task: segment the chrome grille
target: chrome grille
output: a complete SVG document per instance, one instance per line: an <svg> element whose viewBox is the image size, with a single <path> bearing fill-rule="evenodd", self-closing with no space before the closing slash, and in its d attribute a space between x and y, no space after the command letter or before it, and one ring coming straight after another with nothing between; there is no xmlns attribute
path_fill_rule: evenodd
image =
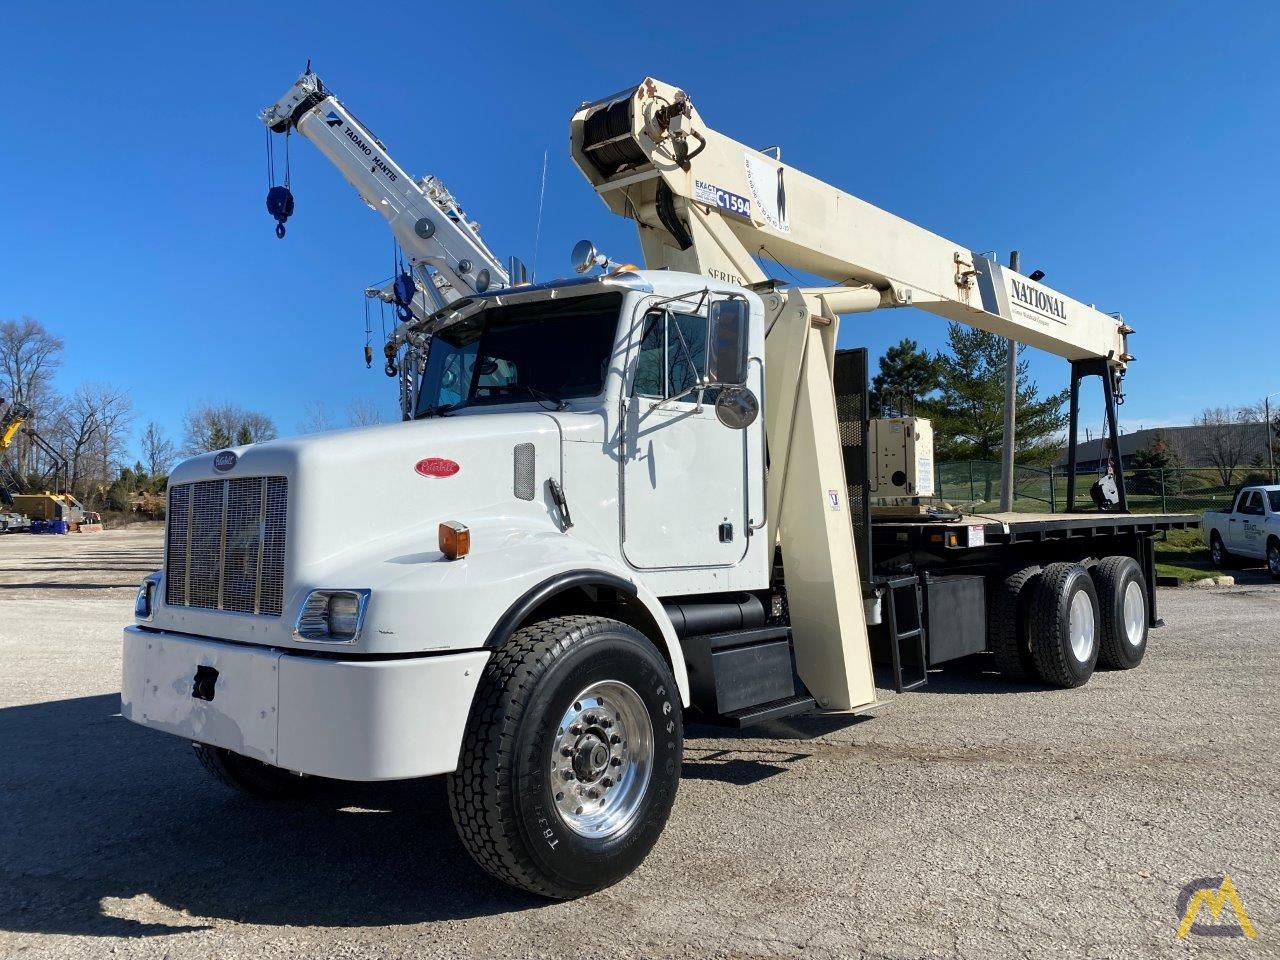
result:
<svg viewBox="0 0 1280 960"><path fill-rule="evenodd" d="M169 491L166 558L166 604L276 616L282 613L287 477L258 477L202 481L174 486Z"/></svg>

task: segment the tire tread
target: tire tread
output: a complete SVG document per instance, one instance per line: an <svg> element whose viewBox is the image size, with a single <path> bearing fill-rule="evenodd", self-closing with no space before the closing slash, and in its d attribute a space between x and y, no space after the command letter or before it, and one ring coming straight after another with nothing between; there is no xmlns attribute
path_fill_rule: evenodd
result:
<svg viewBox="0 0 1280 960"><path fill-rule="evenodd" d="M1044 568L1031 603L1028 620L1028 632L1032 654L1037 673L1044 682L1063 688L1075 688L1087 682L1088 676L1080 678L1066 661L1067 654L1061 639L1063 620L1070 613L1059 601L1066 582L1081 564L1069 562L1055 562Z"/></svg>
<svg viewBox="0 0 1280 960"><path fill-rule="evenodd" d="M598 616L576 615L551 618L522 627L490 657L479 685L463 741L457 770L448 777L447 800L461 842L476 862L491 876L509 885L551 899L569 899L582 893L550 881L525 851L515 813L506 801L513 772L513 755L528 695L554 660L596 628L633 630L617 621Z"/></svg>
<svg viewBox="0 0 1280 960"><path fill-rule="evenodd" d="M1092 574L1099 601L1101 636L1098 663L1109 669L1128 669L1135 666L1120 645L1126 643L1125 625L1117 620L1116 611L1123 569L1132 563L1142 583L1141 571L1134 559L1123 555L1106 556L1094 567Z"/></svg>
<svg viewBox="0 0 1280 960"><path fill-rule="evenodd" d="M1025 618L1028 597L1026 591L1034 591L1033 581L1041 575L1042 569L1038 563L1012 572L994 590L988 606L988 626L992 652L998 669L1005 677L1016 680L1024 679L1034 672L1035 667L1027 641Z"/></svg>

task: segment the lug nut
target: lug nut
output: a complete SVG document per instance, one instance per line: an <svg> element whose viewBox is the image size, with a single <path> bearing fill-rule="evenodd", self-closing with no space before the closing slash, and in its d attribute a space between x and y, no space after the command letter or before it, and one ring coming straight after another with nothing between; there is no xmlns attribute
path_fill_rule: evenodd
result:
<svg viewBox="0 0 1280 960"><path fill-rule="evenodd" d="M560 754L565 757L571 757L573 752L569 746L565 746L560 749Z"/></svg>
<svg viewBox="0 0 1280 960"><path fill-rule="evenodd" d="M601 782L605 788L612 787L613 783L612 779L608 777L604 777Z"/></svg>
<svg viewBox="0 0 1280 960"><path fill-rule="evenodd" d="M600 794L598 790L594 788L587 791L587 796L592 799L598 799Z"/></svg>
<svg viewBox="0 0 1280 960"><path fill-rule="evenodd" d="M613 757L610 762L611 766L616 767L621 766L622 760L617 757Z"/></svg>
<svg viewBox="0 0 1280 960"><path fill-rule="evenodd" d="M574 779L574 773L570 770L567 769L562 772L562 776L564 780L568 781Z"/></svg>
<svg viewBox="0 0 1280 960"><path fill-rule="evenodd" d="M612 721L606 718L602 718L599 725L604 729L608 729L612 727L613 723Z"/></svg>
<svg viewBox="0 0 1280 960"><path fill-rule="evenodd" d="M570 727L570 733L575 735L575 736L579 735L583 732L583 728L579 724L575 724Z"/></svg>
<svg viewBox="0 0 1280 960"><path fill-rule="evenodd" d="M597 717L593 714L588 714L585 718L585 722L589 725L594 725L597 721Z"/></svg>
<svg viewBox="0 0 1280 960"><path fill-rule="evenodd" d="M621 743L621 737L615 734L610 737L610 744L616 745Z"/></svg>

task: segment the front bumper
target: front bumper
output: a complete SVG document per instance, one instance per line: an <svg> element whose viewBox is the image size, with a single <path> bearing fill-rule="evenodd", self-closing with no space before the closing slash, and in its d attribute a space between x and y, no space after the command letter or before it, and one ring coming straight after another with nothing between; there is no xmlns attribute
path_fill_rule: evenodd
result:
<svg viewBox="0 0 1280 960"><path fill-rule="evenodd" d="M473 696L489 652L483 650L399 659L330 659L135 627L124 629L121 713L127 720L198 742L214 745L293 771L330 778L358 781L401 779L452 772L456 767ZM202 667L200 689L209 699L195 697L197 669Z"/></svg>

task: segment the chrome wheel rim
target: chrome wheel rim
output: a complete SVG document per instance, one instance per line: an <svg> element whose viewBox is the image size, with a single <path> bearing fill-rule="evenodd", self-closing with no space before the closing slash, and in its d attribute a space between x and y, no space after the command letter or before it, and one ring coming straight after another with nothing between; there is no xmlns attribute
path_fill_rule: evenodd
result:
<svg viewBox="0 0 1280 960"><path fill-rule="evenodd" d="M645 703L633 688L619 681L600 681L580 692L559 721L550 759L553 791L557 812L566 825L576 833L589 838L604 838L626 829L638 815L652 772L654 749L653 727Z"/></svg>
<svg viewBox="0 0 1280 960"><path fill-rule="evenodd" d="M1096 620L1093 605L1087 593L1081 590L1076 593L1071 602L1068 627L1072 653L1078 662L1087 663L1091 656L1095 641L1096 629Z"/></svg>
<svg viewBox="0 0 1280 960"><path fill-rule="evenodd" d="M1123 604L1123 612L1126 637L1129 643L1135 647L1140 646L1145 625L1146 607L1143 600L1142 591L1137 581L1131 580L1125 588Z"/></svg>
<svg viewBox="0 0 1280 960"><path fill-rule="evenodd" d="M1211 558L1215 566L1220 566L1223 559L1223 550L1220 541L1215 539L1211 545Z"/></svg>

